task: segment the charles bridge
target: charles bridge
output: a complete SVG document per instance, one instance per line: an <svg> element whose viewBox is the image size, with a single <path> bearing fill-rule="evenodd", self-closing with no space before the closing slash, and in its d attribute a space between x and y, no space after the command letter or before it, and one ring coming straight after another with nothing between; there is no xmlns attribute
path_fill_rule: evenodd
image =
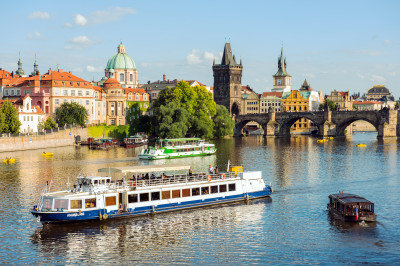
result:
<svg viewBox="0 0 400 266"><path fill-rule="evenodd" d="M276 113L270 108L269 112L264 114L257 114L237 115L235 118L234 136L241 136L243 127L249 122L253 121L259 124L264 131L264 136L285 137L290 137L290 127L299 119L304 118L313 122L318 129L319 136L324 137L332 136L335 137L345 136L345 129L352 123L359 120L367 121L375 127L378 133L378 138L393 137L400 137L400 120L398 110L392 110L385 108L378 111L332 111L328 110L322 111L298 112L280 112Z"/></svg>

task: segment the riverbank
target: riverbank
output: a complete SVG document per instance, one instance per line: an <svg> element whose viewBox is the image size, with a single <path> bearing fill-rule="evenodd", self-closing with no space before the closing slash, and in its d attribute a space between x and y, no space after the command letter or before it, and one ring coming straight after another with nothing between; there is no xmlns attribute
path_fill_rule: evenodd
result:
<svg viewBox="0 0 400 266"><path fill-rule="evenodd" d="M73 136L80 135L82 140L87 138L87 128L79 128L75 127L69 129L63 130L56 132L49 133L45 135L35 135L8 137L0 137L0 153L4 152L19 151L27 150L42 149L74 145L75 140Z"/></svg>

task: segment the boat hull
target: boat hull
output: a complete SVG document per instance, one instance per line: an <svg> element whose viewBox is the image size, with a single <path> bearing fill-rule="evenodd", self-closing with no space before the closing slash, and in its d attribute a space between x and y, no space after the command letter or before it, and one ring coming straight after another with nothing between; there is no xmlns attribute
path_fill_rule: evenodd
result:
<svg viewBox="0 0 400 266"><path fill-rule="evenodd" d="M150 160L167 159L182 158L191 157L206 156L215 154L216 151L213 152L205 153L185 154L169 154L155 155L139 154L138 158L139 157L141 159Z"/></svg>
<svg viewBox="0 0 400 266"><path fill-rule="evenodd" d="M271 187L267 186L261 191L256 191L256 192L210 198L191 200L178 203L172 203L156 205L151 205L129 209L126 211L121 212L117 210L107 212L107 209L100 209L77 212L42 212L33 210L32 214L40 219L40 222L45 223L59 223L78 222L94 220L100 220L105 219L104 215L107 214L106 219L111 219L115 218L139 216L142 215L174 211L186 209L197 208L215 205L230 203L239 201L256 199L270 196L272 192Z"/></svg>
<svg viewBox="0 0 400 266"><path fill-rule="evenodd" d="M329 212L331 216L335 219L340 220L346 222L359 222L363 221L368 222L372 222L376 221L377 214L363 214L361 213L357 219L356 215L344 215L336 210L337 209L329 208Z"/></svg>

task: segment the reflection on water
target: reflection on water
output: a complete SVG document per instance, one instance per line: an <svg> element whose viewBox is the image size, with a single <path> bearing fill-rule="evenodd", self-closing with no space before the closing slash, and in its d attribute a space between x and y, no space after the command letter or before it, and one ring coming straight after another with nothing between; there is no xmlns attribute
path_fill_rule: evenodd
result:
<svg viewBox="0 0 400 266"><path fill-rule="evenodd" d="M400 252L398 222L400 218L399 139L376 139L376 133L359 133L350 138L335 139L321 144L311 137L301 136L286 139L268 138L257 136L216 140L217 154L212 156L156 161L138 161L137 156L143 147L131 149L118 148L108 151L95 151L82 147L64 147L47 150L56 154L53 158L41 157L42 150L8 153L2 155L15 157L17 161L14 165L0 164L0 262L12 264L67 264L84 263L88 264L113 263L126 264L130 263L237 264L291 263L296 264L314 263L323 264L375 263L392 264L400 260ZM265 181L272 184L274 192L271 198L253 202L249 205L241 203L226 206L200 209L96 223L42 226L29 213L30 208L37 203L38 197L47 180L54 180L54 189L63 189L68 181L73 182L79 173L89 173L105 167L138 165L143 164L189 164L197 171L206 171L209 164L225 170L229 160L232 165L243 165L245 170L262 170ZM378 220L375 224L348 224L329 219L326 209L328 195L340 191L359 194L374 202ZM360 141L368 146L363 148L355 147Z"/></svg>

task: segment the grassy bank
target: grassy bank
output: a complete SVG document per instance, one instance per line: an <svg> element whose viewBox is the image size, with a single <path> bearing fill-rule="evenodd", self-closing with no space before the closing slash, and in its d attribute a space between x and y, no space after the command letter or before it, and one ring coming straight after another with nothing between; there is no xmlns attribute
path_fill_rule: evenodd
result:
<svg viewBox="0 0 400 266"><path fill-rule="evenodd" d="M105 138L122 139L128 136L129 134L129 125L123 125L119 126L113 125L108 126L104 125L97 125L99 126L94 126L88 127L88 136L96 138Z"/></svg>

